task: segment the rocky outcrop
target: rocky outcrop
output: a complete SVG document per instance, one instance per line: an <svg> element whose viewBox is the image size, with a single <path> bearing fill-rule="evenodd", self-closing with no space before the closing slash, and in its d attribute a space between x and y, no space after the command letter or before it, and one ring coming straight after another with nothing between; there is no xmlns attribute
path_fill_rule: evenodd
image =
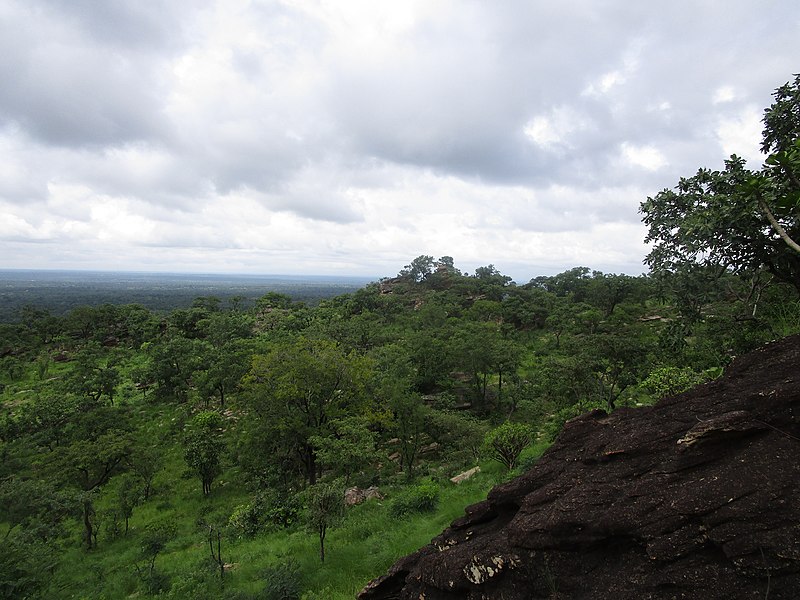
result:
<svg viewBox="0 0 800 600"><path fill-rule="evenodd" d="M800 337L792 336L735 360L720 379L647 408L618 410L610 415L598 410L568 422L558 440L529 472L492 490L485 501L472 506L429 545L398 561L385 575L370 583L359 595L360 600L397 599L414 600L568 598L606 599L739 598L800 599Z"/></svg>
<svg viewBox="0 0 800 600"><path fill-rule="evenodd" d="M476 466L455 476L449 479L453 484L459 484L470 479L475 475L481 471L480 467Z"/></svg>
<svg viewBox="0 0 800 600"><path fill-rule="evenodd" d="M346 489L344 493L344 501L346 506L352 506L357 505L372 499L382 499L385 497L376 486L371 486L365 489L354 486Z"/></svg>

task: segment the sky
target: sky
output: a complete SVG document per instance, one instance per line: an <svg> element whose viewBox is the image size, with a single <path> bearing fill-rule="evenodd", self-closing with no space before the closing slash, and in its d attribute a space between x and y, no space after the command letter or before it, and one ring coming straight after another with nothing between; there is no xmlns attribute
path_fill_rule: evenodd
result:
<svg viewBox="0 0 800 600"><path fill-rule="evenodd" d="M418 255L451 256L465 273L489 263L519 283L581 265L609 273L642 274L646 231L638 211L641 202L704 167L719 169L732 152L760 168L761 119L774 90L800 71L800 4L794 0L673 0L664 3L627 0L284 0L0 0L0 268L222 273L392 276Z"/></svg>

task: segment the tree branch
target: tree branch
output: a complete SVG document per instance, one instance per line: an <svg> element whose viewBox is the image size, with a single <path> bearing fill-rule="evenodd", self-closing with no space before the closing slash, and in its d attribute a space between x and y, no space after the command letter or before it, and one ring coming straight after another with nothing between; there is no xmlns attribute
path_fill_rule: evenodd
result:
<svg viewBox="0 0 800 600"><path fill-rule="evenodd" d="M792 183L800 190L800 180L794 172L789 167L783 166L784 171Z"/></svg>
<svg viewBox="0 0 800 600"><path fill-rule="evenodd" d="M757 199L759 206L764 213L773 228L788 246L800 254L800 245L796 242L788 235L783 227L776 219L763 199L759 195Z"/></svg>

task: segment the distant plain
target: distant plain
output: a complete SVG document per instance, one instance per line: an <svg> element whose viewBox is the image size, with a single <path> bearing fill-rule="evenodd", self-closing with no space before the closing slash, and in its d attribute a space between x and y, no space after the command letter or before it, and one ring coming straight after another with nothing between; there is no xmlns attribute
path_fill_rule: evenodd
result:
<svg viewBox="0 0 800 600"><path fill-rule="evenodd" d="M21 310L25 305L46 310L59 316L80 305L98 306L104 304L140 304L151 310L168 312L173 309L190 306L193 300L199 297L217 297L224 303L236 302L244 308L250 306L260 297L270 292L288 295L295 301L302 301L314 306L322 299L352 292L379 278L328 276L205 274L85 271L11 270L0 269L0 322L13 322L19 320Z"/></svg>

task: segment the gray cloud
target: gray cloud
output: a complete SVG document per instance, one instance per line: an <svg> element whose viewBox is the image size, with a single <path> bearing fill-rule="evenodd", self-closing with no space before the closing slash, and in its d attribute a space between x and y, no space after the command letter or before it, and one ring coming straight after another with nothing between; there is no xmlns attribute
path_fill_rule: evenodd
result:
<svg viewBox="0 0 800 600"><path fill-rule="evenodd" d="M172 247L193 250L173 254L191 269L222 250L230 262L256 271L270 253L287 262L307 252L311 263L353 267L369 253L369 269L441 243L439 254L487 255L485 262L520 264L521 255L542 269L590 256L607 266L638 264L643 254L637 202L704 166L719 168L728 151L743 154L758 164L758 115L770 103L770 91L790 78L798 60L793 51L800 26L800 6L775 0L756 6L746 1L686 0L663 4L577 0L559 4L527 1L370 3L264 2L236 7L221 1L171 1L8 0L0 10L0 151L7 157L0 166L0 240L16 240L5 254L15 266L41 265L41 240L71 240L75 264L91 264L108 244L130 244L132 261L153 265L159 258L146 249ZM286 272L303 268L284 262Z"/></svg>
<svg viewBox="0 0 800 600"><path fill-rule="evenodd" d="M127 51L133 49L137 52L158 54L174 48L184 42L184 27L192 18L191 10L199 10L210 3L201 0L186 2L179 0L150 0L145 3L135 0L105 0L101 3L90 0L31 0L25 5L42 7L39 17L44 13L54 20L64 22L75 29L82 37L86 37L105 47Z"/></svg>
<svg viewBox="0 0 800 600"><path fill-rule="evenodd" d="M154 74L160 64L150 56L140 56L135 52L113 51L82 36L70 21L61 22L53 15L32 5L11 4L12 18L0 21L0 74L4 83L0 91L0 122L14 123L30 136L45 143L66 146L98 146L159 137L170 126L161 118L159 93L163 92Z"/></svg>

